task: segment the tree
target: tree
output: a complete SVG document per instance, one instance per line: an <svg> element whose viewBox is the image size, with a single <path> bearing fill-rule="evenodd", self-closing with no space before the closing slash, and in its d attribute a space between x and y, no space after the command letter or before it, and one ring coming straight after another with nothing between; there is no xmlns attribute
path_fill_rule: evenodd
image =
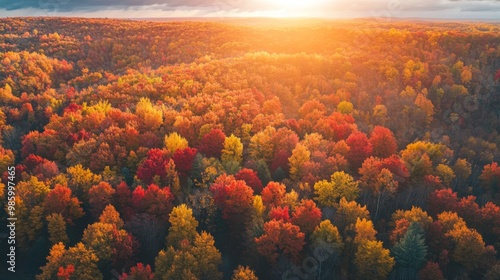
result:
<svg viewBox="0 0 500 280"><path fill-rule="evenodd" d="M176 151L180 149L184 149L188 147L188 141L177 133L175 132L174 132L165 137L164 143L166 148L170 153L170 154L174 154Z"/></svg>
<svg viewBox="0 0 500 280"><path fill-rule="evenodd" d="M358 196L359 190L358 186L358 182L354 181L353 177L346 173L342 171L343 172L336 172L332 174L330 183L324 180L316 183L314 186L316 196L315 198L321 205L333 207L337 204L340 198L344 198L350 201L355 200Z"/></svg>
<svg viewBox="0 0 500 280"><path fill-rule="evenodd" d="M458 199L457 194L450 189L444 189L440 190L436 190L429 195L427 203L429 211L429 213L435 216L444 211L454 211L454 212L458 211Z"/></svg>
<svg viewBox="0 0 500 280"><path fill-rule="evenodd" d="M119 280L152 280L154 279L154 275L149 264L145 266L141 263L137 263L137 265L131 268L129 273L128 274L124 273L119 277Z"/></svg>
<svg viewBox="0 0 500 280"><path fill-rule="evenodd" d="M113 225L104 223L98 223L90 224L85 230L82 238L82 242L96 254L100 261L106 261L111 259L113 243L114 243L112 231L113 231Z"/></svg>
<svg viewBox="0 0 500 280"><path fill-rule="evenodd" d="M136 108L135 112L138 117L143 120L144 125L146 131L152 131L156 130L160 127L163 122L163 114L161 110L153 106L149 98L141 98L139 102L136 104Z"/></svg>
<svg viewBox="0 0 500 280"><path fill-rule="evenodd" d="M369 141L365 133L357 131L352 133L346 140L347 145L350 147L349 151L347 154L347 158L353 170L357 170L361 165L365 159L371 155L373 151L372 145Z"/></svg>
<svg viewBox="0 0 500 280"><path fill-rule="evenodd" d="M445 280L438 264L434 262L429 262L420 270L419 275L419 279L424 280Z"/></svg>
<svg viewBox="0 0 500 280"><path fill-rule="evenodd" d="M286 192L286 186L283 184L275 182L269 182L266 187L262 190L262 199L266 207L275 207L280 206L283 204Z"/></svg>
<svg viewBox="0 0 500 280"><path fill-rule="evenodd" d="M105 223L110 224L115 226L118 230L123 228L124 224L123 220L120 217L120 215L116 210L113 205L109 204L104 209L99 217L99 222L101 223Z"/></svg>
<svg viewBox="0 0 500 280"><path fill-rule="evenodd" d="M89 280L104 279L98 268L97 263L99 260L92 250L87 249L83 243L79 243L67 250L61 242L57 244L53 245L47 258L47 264L41 268L42 273L36 276L37 280L47 280L56 279L60 267L67 268L71 264L74 268L73 274L71 272L71 277L75 279Z"/></svg>
<svg viewBox="0 0 500 280"><path fill-rule="evenodd" d="M355 225L355 230L356 234L354 239L354 243L359 245L360 244L366 241L371 241L376 240L376 236L377 232L374 228L373 226L373 222L364 218L363 219L357 218Z"/></svg>
<svg viewBox="0 0 500 280"><path fill-rule="evenodd" d="M257 174L254 170L246 168L244 168L234 175L234 176L236 180L243 180L250 187L251 187L255 194L260 194L263 188L262 183Z"/></svg>
<svg viewBox="0 0 500 280"><path fill-rule="evenodd" d="M174 161L176 168L180 175L187 177L190 173L192 169L194 159L198 151L194 148L192 148L186 147L188 148L177 149L173 156L172 155L172 160Z"/></svg>
<svg viewBox="0 0 500 280"><path fill-rule="evenodd" d="M158 180L164 180L166 176L166 167L169 161L169 157L166 151L158 149L152 149L148 151L146 159L144 160L138 168L136 174L138 179L139 179L144 183L148 185L154 182L155 178L156 175ZM159 184L161 182L155 182L155 183Z"/></svg>
<svg viewBox="0 0 500 280"><path fill-rule="evenodd" d="M354 107L352 103L347 101L341 101L337 106L337 112L339 112L342 114L352 114Z"/></svg>
<svg viewBox="0 0 500 280"><path fill-rule="evenodd" d="M132 199L132 193L130 189L125 182L121 182L116 188L116 196L115 205L117 209L121 212L123 216L126 220L130 218L133 214Z"/></svg>
<svg viewBox="0 0 500 280"><path fill-rule="evenodd" d="M43 203L46 215L49 215L53 213L58 213L63 216L67 223L72 224L74 220L75 220L83 216L84 214L83 210L80 205L80 201L75 197L72 197L72 193L71 189L61 185L57 184L47 195Z"/></svg>
<svg viewBox="0 0 500 280"><path fill-rule="evenodd" d="M161 250L155 260L155 276L157 279L170 280L182 279L191 280L195 280L199 279L197 276L198 264L196 259L189 250L190 246L188 240L183 240L179 245L179 249L175 249L171 246L165 251Z"/></svg>
<svg viewBox="0 0 500 280"><path fill-rule="evenodd" d="M383 248L382 242L373 240L365 240L359 245L356 253L355 254L354 262L356 269L357 275L357 279L386 279L389 273L394 265L394 258L389 255L389 250Z"/></svg>
<svg viewBox="0 0 500 280"><path fill-rule="evenodd" d="M408 229L404 237L393 247L392 252L396 261L397 275L399 279L417 279L419 269L423 266L426 260L427 251L427 247L425 244L425 240L423 231L417 223L412 223Z"/></svg>
<svg viewBox="0 0 500 280"><path fill-rule="evenodd" d="M294 149L293 148L292 154L289 158L290 173L290 177L294 180L298 181L304 175L303 172L303 166L306 162L310 160L310 156L311 154L309 150L303 145L299 143L299 145L298 143Z"/></svg>
<svg viewBox="0 0 500 280"><path fill-rule="evenodd" d="M166 238L167 245L175 248L179 248L179 242L185 239L189 241L189 242L193 242L197 234L196 230L198 223L194 217L193 218L192 210L188 208L185 204L182 204L173 208L169 216L169 220L170 226L169 232Z"/></svg>
<svg viewBox="0 0 500 280"><path fill-rule="evenodd" d="M213 157L217 158L221 157L223 148L224 148L224 143L226 136L222 130L218 129L213 129L204 135L198 147L199 152L203 154L207 157Z"/></svg>
<svg viewBox="0 0 500 280"><path fill-rule="evenodd" d="M221 159L223 163L224 164L230 162L235 162L239 164L241 164L243 152L243 144L242 144L240 139L232 134L231 135L230 137L226 137L224 141L224 147L222 151Z"/></svg>
<svg viewBox="0 0 500 280"><path fill-rule="evenodd" d="M319 246L323 244L327 244L333 247L338 249L342 248L343 244L342 242L342 238L337 228L328 220L324 220L315 228L310 238L313 246Z"/></svg>
<svg viewBox="0 0 500 280"><path fill-rule="evenodd" d="M174 197L171 192L169 187L165 187L160 189L156 184L150 184L144 194L141 204L142 208L150 215L155 218L161 221L167 221L166 217L168 213L172 210Z"/></svg>
<svg viewBox="0 0 500 280"><path fill-rule="evenodd" d="M411 223L414 222L418 223L422 229L426 230L433 221L432 217L431 217L424 211L420 208L418 207L412 206L411 210L405 210L407 211L399 210L395 211L392 216L392 221L396 221L400 219L405 219Z"/></svg>
<svg viewBox="0 0 500 280"><path fill-rule="evenodd" d="M252 159L257 160L262 160L266 162L266 163L270 163L273 157L273 153L275 148L275 144L273 140L276 133L276 129L271 126L267 126L265 129L257 133L251 138L249 146L250 155Z"/></svg>
<svg viewBox="0 0 500 280"><path fill-rule="evenodd" d="M285 222L290 222L289 207L287 206L283 207L272 207L270 210L268 215L270 220L279 220Z"/></svg>
<svg viewBox="0 0 500 280"><path fill-rule="evenodd" d="M94 217L98 217L102 212L106 206L110 203L113 198L114 194L117 192L113 189L109 183L105 182L100 182L99 184L91 187L89 191L89 201L91 208L91 212Z"/></svg>
<svg viewBox="0 0 500 280"><path fill-rule="evenodd" d="M485 165L479 178L480 178L483 189L484 188L485 192L491 196L498 193L499 189L500 181L500 167L497 162L493 162L493 163Z"/></svg>
<svg viewBox="0 0 500 280"><path fill-rule="evenodd" d="M305 243L304 240L305 235L301 232L299 227L289 223L285 223L281 221L272 220L264 224L264 234L255 240L258 252L274 265L280 256L283 256L290 259L295 262L299 260L299 255Z"/></svg>
<svg viewBox="0 0 500 280"><path fill-rule="evenodd" d="M231 280L258 280L253 271L247 266L244 267L240 265L233 271L233 274Z"/></svg>
<svg viewBox="0 0 500 280"><path fill-rule="evenodd" d="M222 274L219 270L219 266L223 263L222 262L221 254L215 246L215 241L213 237L208 233L203 231L201 234L197 234L194 240L193 245L190 249L191 254L195 257L198 265L197 275L199 279L214 280L222 278Z"/></svg>
<svg viewBox="0 0 500 280"><path fill-rule="evenodd" d="M57 213L53 213L53 214L47 216L46 219L48 223L49 240L50 240L53 245L54 245L60 242L66 245L69 241L69 239L66 232L66 223L64 219L61 214Z"/></svg>
<svg viewBox="0 0 500 280"><path fill-rule="evenodd" d="M447 235L452 238L455 244L455 248L452 253L452 260L462 265L469 271L470 271L478 266L481 257L485 251L485 244L482 237L476 230L470 229L463 224L459 223L454 225L453 229L448 232Z"/></svg>
<svg viewBox="0 0 500 280"><path fill-rule="evenodd" d="M373 155L382 158L386 158L396 153L397 151L397 143L395 138L392 132L387 128L380 126L375 126L371 134L369 141L373 148Z"/></svg>
<svg viewBox="0 0 500 280"><path fill-rule="evenodd" d="M292 223L296 225L300 228L302 232L308 235L312 233L316 227L320 224L321 220L322 214L320 210L313 201L308 199L305 199L301 201L300 205L295 208L292 214Z"/></svg>
<svg viewBox="0 0 500 280"><path fill-rule="evenodd" d="M366 211L366 206L362 206L354 201L348 202L345 198L341 198L337 207L337 210L334 216L334 224L338 226L339 230L343 233L349 230L353 229L353 225L356 223L357 219L369 218L369 213L367 209Z"/></svg>
<svg viewBox="0 0 500 280"><path fill-rule="evenodd" d="M444 164L439 164L436 168L436 172L437 174L442 180L446 187L452 186L451 185L452 181L454 180L456 176L453 170L448 166Z"/></svg>

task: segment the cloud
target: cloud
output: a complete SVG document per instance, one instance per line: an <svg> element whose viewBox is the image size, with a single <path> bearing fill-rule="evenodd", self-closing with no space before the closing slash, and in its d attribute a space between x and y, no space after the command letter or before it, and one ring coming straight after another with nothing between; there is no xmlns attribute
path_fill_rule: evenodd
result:
<svg viewBox="0 0 500 280"><path fill-rule="evenodd" d="M500 0L325 0L306 8L293 10L293 8L277 6L272 0L0 0L0 14L2 10L11 11L27 10L32 11L44 11L67 14L69 13L78 14L82 12L101 12L106 10L121 11L125 14L130 11L157 12L177 12L184 11L190 15L194 14L202 16L206 14L220 13L227 14L245 14L257 12L263 13L275 10L292 10L295 15L318 16L326 16L345 13L360 16L368 16L379 13L389 13L393 16L412 14L418 17L429 17L440 12L450 14L459 12L481 14L491 14L491 12L500 10Z"/></svg>

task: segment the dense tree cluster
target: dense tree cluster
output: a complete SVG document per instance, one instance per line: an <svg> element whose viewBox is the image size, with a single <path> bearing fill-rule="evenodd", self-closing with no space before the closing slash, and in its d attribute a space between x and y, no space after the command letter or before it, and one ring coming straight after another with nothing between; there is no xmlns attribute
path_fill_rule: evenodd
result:
<svg viewBox="0 0 500 280"><path fill-rule="evenodd" d="M384 22L364 21L304 22L292 27L204 22L156 22L121 20L62 18L0 18L0 135L1 207L6 208L7 166L15 166L18 268L26 278L53 279L284 279L456 279L498 279L500 275L498 249L500 245L500 133L500 24ZM5 220L8 214L2 210L0 220Z"/></svg>

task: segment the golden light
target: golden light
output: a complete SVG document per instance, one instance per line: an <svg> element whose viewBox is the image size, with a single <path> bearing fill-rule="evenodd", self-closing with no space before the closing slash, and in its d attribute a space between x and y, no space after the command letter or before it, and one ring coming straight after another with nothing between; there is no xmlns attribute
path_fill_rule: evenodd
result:
<svg viewBox="0 0 500 280"><path fill-rule="evenodd" d="M294 15L311 16L315 14L313 13L321 12L323 7L330 1L330 2L333 0L271 0L266 3L269 8L281 11L282 15Z"/></svg>
<svg viewBox="0 0 500 280"><path fill-rule="evenodd" d="M272 0L268 2L269 4L276 8L283 9L291 9L306 8L310 8L317 7L326 2L328 2L325 0Z"/></svg>

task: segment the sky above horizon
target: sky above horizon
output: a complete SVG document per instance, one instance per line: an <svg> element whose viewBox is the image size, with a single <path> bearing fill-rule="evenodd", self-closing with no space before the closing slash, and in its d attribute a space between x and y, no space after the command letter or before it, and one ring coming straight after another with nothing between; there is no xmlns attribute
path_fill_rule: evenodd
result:
<svg viewBox="0 0 500 280"><path fill-rule="evenodd" d="M110 0L0 0L0 17L30 16L66 16L89 17L132 18L194 17L306 17L339 18L374 17L383 18L414 18L500 20L500 0L252 0Z"/></svg>

